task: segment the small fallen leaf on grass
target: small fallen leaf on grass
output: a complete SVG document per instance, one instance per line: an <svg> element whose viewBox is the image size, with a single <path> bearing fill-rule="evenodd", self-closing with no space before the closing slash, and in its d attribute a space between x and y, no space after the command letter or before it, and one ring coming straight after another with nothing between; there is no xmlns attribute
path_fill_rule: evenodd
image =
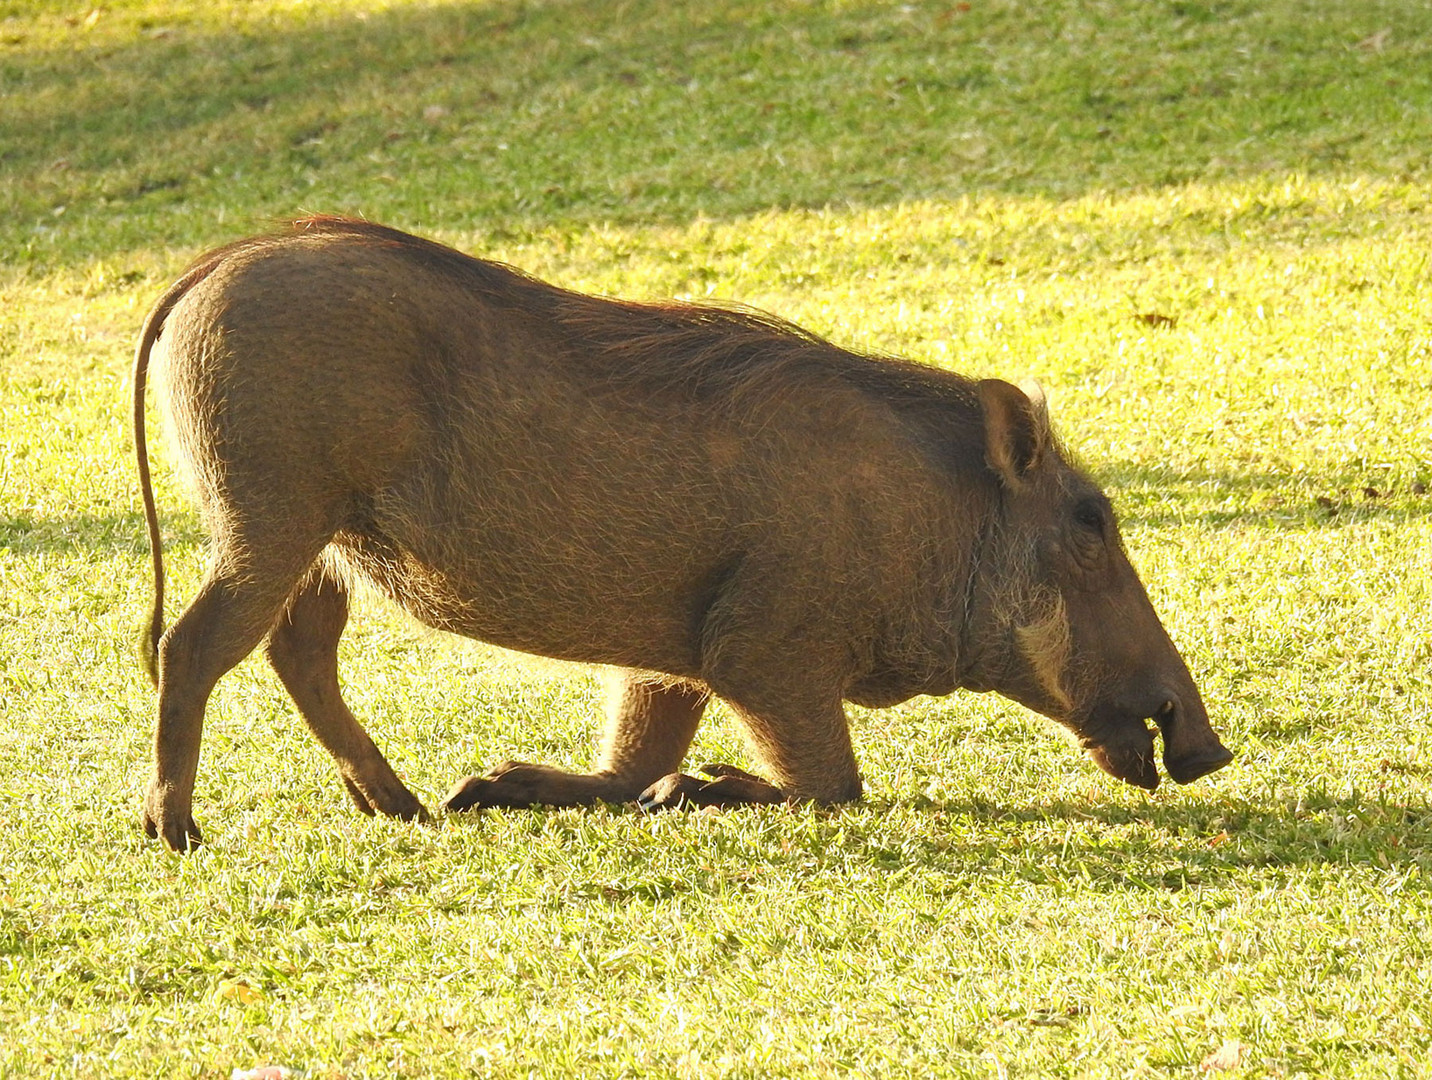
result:
<svg viewBox="0 0 1432 1080"><path fill-rule="evenodd" d="M1146 312L1135 315L1136 320L1147 326L1163 329L1176 327L1178 318L1155 312Z"/></svg>
<svg viewBox="0 0 1432 1080"><path fill-rule="evenodd" d="M218 1000L236 1001L244 1005L252 1004L262 1001L264 996L261 991L238 979L226 979L220 981L214 992L214 997Z"/></svg>
<svg viewBox="0 0 1432 1080"><path fill-rule="evenodd" d="M1240 1042L1235 1040L1227 1040L1217 1049L1204 1058L1200 1065L1200 1069L1205 1072L1228 1071L1239 1067L1248 1048Z"/></svg>
<svg viewBox="0 0 1432 1080"><path fill-rule="evenodd" d="M1384 51L1391 37L1391 28L1384 28L1358 42L1356 48L1365 52L1380 53Z"/></svg>
<svg viewBox="0 0 1432 1080"><path fill-rule="evenodd" d="M1230 835L1225 829L1209 839L1207 843L1209 847L1216 847L1226 843L1231 839Z"/></svg>

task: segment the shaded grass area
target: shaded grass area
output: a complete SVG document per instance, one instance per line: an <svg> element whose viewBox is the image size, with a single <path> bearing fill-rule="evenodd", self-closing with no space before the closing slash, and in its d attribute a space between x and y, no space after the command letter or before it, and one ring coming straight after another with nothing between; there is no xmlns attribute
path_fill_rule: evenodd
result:
<svg viewBox="0 0 1432 1080"><path fill-rule="evenodd" d="M1408 3L705 4L603 3L109 3L97 14L0 0L0 811L0 1076L209 1076L273 1061L315 1076L1190 1076L1226 1046L1222 1076L1415 1077L1430 1069L1432 681L1432 484L1429 136L1432 10ZM1238 761L1212 779L1147 796L1105 778L1041 720L1000 699L964 694L852 715L869 798L852 808L646 818L624 810L487 813L422 829L360 818L259 657L220 684L206 726L197 811L210 845L185 861L156 850L136 829L155 706L129 647L150 595L127 428L127 358L148 303L195 251L301 210L363 212L514 263L571 287L634 297L730 298L769 308L841 342L979 373L1040 378L1063 433L1116 500L1130 551ZM423 631L365 598L342 647L347 697L404 777L431 805L454 778L513 756L585 768L601 711L593 672L532 662ZM174 598L193 595L204 535L162 458L159 485ZM731 715L716 709L691 759L749 762Z"/></svg>
<svg viewBox="0 0 1432 1080"><path fill-rule="evenodd" d="M1421 179L1429 166L1432 15L1422 5L1208 2L898 5L844 2L671 5L640 0L271 6L228 2L185 7L134 1L107 5L96 20L47 14L47 5L12 5L0 36L7 136L0 150L0 246L41 267L85 257L203 244L305 205L345 210L428 230L481 228L486 235L551 222L684 222L696 214L722 219L769 207L873 206L984 191L1065 197L1108 188L1146 187L1289 172Z"/></svg>

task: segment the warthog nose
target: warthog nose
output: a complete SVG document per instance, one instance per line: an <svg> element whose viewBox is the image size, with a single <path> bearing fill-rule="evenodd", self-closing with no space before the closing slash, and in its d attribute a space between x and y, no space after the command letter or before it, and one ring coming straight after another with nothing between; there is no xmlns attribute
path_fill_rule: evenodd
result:
<svg viewBox="0 0 1432 1080"><path fill-rule="evenodd" d="M1169 698L1151 716L1159 728L1164 744L1164 764L1169 776L1178 784L1186 784L1225 766L1233 760L1233 755L1220 741L1208 723L1200 702L1196 710L1185 710L1177 698Z"/></svg>
<svg viewBox="0 0 1432 1080"><path fill-rule="evenodd" d="M1164 761L1169 776L1179 784L1186 784L1223 767L1233 761L1233 753L1219 743L1200 752L1178 758L1170 758L1166 753Z"/></svg>

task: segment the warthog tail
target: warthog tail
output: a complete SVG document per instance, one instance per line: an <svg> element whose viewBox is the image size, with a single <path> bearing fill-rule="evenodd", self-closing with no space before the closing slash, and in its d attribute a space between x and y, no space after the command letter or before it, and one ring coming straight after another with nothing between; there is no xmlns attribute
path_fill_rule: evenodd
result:
<svg viewBox="0 0 1432 1080"><path fill-rule="evenodd" d="M145 393L151 349L162 332L165 320L178 302L193 286L206 277L229 254L230 248L212 253L191 267L156 303L146 320L136 351L133 375L133 420L136 457L153 570L154 595L148 624L140 632L138 643L141 661L152 684L158 686L158 646L164 630L163 601L164 575L161 534L152 486L145 426Z"/></svg>

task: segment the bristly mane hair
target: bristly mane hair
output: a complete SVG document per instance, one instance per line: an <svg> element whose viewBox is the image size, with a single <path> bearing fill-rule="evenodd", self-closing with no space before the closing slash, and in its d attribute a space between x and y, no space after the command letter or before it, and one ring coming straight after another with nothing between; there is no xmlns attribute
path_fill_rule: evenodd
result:
<svg viewBox="0 0 1432 1080"><path fill-rule="evenodd" d="M631 385L674 391L702 400L736 394L782 379L816 379L842 384L880 399L909 418L966 427L980 412L971 379L909 360L851 352L781 318L756 309L722 304L671 302L650 303L589 296L546 283L510 265L471 257L444 245L364 220L316 215L291 223L298 234L351 235L372 243L400 249L431 270L481 293L491 302L550 318L585 346L573 353L600 382L613 386Z"/></svg>

